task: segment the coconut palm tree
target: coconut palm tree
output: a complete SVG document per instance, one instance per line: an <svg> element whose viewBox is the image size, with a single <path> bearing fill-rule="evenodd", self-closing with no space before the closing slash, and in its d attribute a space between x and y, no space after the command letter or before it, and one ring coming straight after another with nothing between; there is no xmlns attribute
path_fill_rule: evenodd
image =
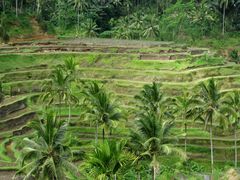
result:
<svg viewBox="0 0 240 180"><path fill-rule="evenodd" d="M37 0L36 3L36 8L37 6L36 12L39 17L40 13L41 15L42 9L43 0Z"/></svg>
<svg viewBox="0 0 240 180"><path fill-rule="evenodd" d="M77 67L78 64L75 62L73 58L70 58L65 60L63 65L60 65L60 67L64 70L67 75L70 82L74 81L76 79Z"/></svg>
<svg viewBox="0 0 240 180"><path fill-rule="evenodd" d="M125 149L126 141L109 141L107 140L95 146L95 149L88 154L87 155L86 159L82 167L86 172L88 177L91 176L89 177L95 178L100 180L111 179L117 179L117 176L125 174L129 169L129 166L130 168L133 160L134 160L134 156Z"/></svg>
<svg viewBox="0 0 240 180"><path fill-rule="evenodd" d="M88 3L87 0L74 0L74 8L76 9L77 13L77 26L78 24L77 28L77 32L79 32L80 22L80 14L83 13L84 10L88 7Z"/></svg>
<svg viewBox="0 0 240 180"><path fill-rule="evenodd" d="M120 120L121 116L121 115L116 102L112 100L110 94L109 94L101 87L95 82L89 84L84 92L86 101L88 104L88 112L92 117L96 124L96 144L98 140L98 127L99 125L103 125L102 133L103 141L105 138L105 130L107 130L115 126L114 122Z"/></svg>
<svg viewBox="0 0 240 180"><path fill-rule="evenodd" d="M226 113L227 111L227 117L230 122L228 123L232 126L229 128L234 130L234 137L235 155L235 168L237 168L238 157L237 146L237 131L240 121L240 109L239 111L240 103L240 92L238 91L234 91L234 92L227 94L226 95L223 102L225 106L221 109L225 110Z"/></svg>
<svg viewBox="0 0 240 180"><path fill-rule="evenodd" d="M187 92L185 93L182 94L184 95L179 96L174 99L174 103L176 107L176 113L178 117L180 117L181 120L183 120L184 127L185 145L185 153L187 153L187 122L191 117L194 113L194 108L195 110L197 103L198 105L198 100L193 96L192 96Z"/></svg>
<svg viewBox="0 0 240 180"><path fill-rule="evenodd" d="M201 117L205 124L205 130L208 124L209 125L210 135L211 155L211 164L212 174L213 172L214 159L213 154L213 137L212 139L213 134L212 130L213 126L213 122L219 120L219 124L223 117L221 113L220 114L221 101L222 95L219 90L217 85L214 79L210 79L207 83L202 83L199 85L200 89L200 97L201 109L200 111Z"/></svg>
<svg viewBox="0 0 240 180"><path fill-rule="evenodd" d="M53 102L57 102L59 103L59 107L58 114L60 118L61 112L61 106L62 102L66 101L69 89L69 83L68 78L69 78L60 67L56 67L56 68L51 75L51 81L46 83L43 88L44 92L45 92L41 97L42 100L48 103L46 104L49 105L53 103Z"/></svg>
<svg viewBox="0 0 240 180"><path fill-rule="evenodd" d="M25 138L23 140L24 145L21 162L21 169L17 173L17 174L21 173L25 173L25 179L43 179L56 180L65 179L65 173L68 172L74 173L76 175L78 174L78 170L70 161L72 154L70 148L64 144L64 139L67 129L67 125L64 121L60 121L56 120L56 116L52 113L48 113L44 120L40 120L32 121L28 126L32 128L36 134L36 138L33 139Z"/></svg>
<svg viewBox="0 0 240 180"><path fill-rule="evenodd" d="M78 99L74 94L72 91L72 83L76 80L77 74L77 63L72 59L74 58L70 58L70 59L65 60L63 65L60 66L65 73L68 78L67 77L68 84L67 93L67 97L65 101L69 108L69 117L68 121L72 120L71 119L71 105L73 104L77 104L79 100Z"/></svg>
<svg viewBox="0 0 240 180"><path fill-rule="evenodd" d="M18 17L18 0L15 0L15 5L16 17Z"/></svg>
<svg viewBox="0 0 240 180"><path fill-rule="evenodd" d="M164 105L167 101L167 98L165 97L164 96L160 89L161 88L161 84L154 82L150 85L144 85L143 90L141 90L140 94L135 96L135 99L140 102L139 109L141 109L145 112L146 111L151 111L156 113L160 113L161 112L161 108L163 108L163 103Z"/></svg>
<svg viewBox="0 0 240 180"><path fill-rule="evenodd" d="M229 4L229 0L220 0L220 7L222 8L223 12L222 11L223 16L222 23L222 33L224 36L225 32L225 24L226 10L227 9Z"/></svg>
<svg viewBox="0 0 240 180"><path fill-rule="evenodd" d="M178 154L181 158L186 159L186 154L180 149L176 148L171 140L171 130L173 126L173 120L163 120L163 116L160 115L153 112L150 112L146 114L141 116L140 117L136 122L136 126L135 130L131 131L130 138L130 147L137 147L138 151L142 152L141 153L135 161L136 163L140 158L145 157L149 157L151 160L150 166L152 167L152 179L154 180L156 179L157 171L159 167L159 157L163 155Z"/></svg>
<svg viewBox="0 0 240 180"><path fill-rule="evenodd" d="M102 91L102 87L101 87L95 82L90 82L92 83L87 83L85 86L83 91L82 92L84 96L84 103L82 104L85 104L86 111L87 113L85 114L89 113L92 114L93 110L92 112L91 104L94 100L96 95ZM94 119L95 125L96 123L95 140L96 145L98 142L98 132L99 124L98 119Z"/></svg>
<svg viewBox="0 0 240 180"><path fill-rule="evenodd" d="M99 29L96 23L93 19L87 19L82 23L82 27L83 33L86 37L95 37L97 36L97 32Z"/></svg>

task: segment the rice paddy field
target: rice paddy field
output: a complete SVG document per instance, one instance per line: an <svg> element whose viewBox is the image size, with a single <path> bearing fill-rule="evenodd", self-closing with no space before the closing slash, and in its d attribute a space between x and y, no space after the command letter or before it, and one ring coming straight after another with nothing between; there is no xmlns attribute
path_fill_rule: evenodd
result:
<svg viewBox="0 0 240 180"><path fill-rule="evenodd" d="M38 117L38 113L43 109L43 105L36 99L42 94L44 82L50 81L50 74L56 66L64 63L64 60L71 58L77 62L77 77L79 82L73 90L75 94L79 94L79 88L76 87L83 82L95 81L104 85L105 89L113 93L126 117L113 132L111 135L107 134L106 136L111 139L127 139L129 134L129 130L134 127L133 118L137 103L133 96L139 93L144 84L150 84L154 81L161 83L163 92L169 96L179 95L188 90L194 92L197 85L210 79L214 78L220 87L222 92L231 91L240 89L240 65L230 61L223 57L213 50L208 48L188 47L182 44L176 44L172 42L130 41L103 39L76 39L56 40L49 40L22 42L15 43L0 46L0 80L3 84L3 91L5 95L5 99L0 105L0 179L10 179L19 167L18 159L22 148L22 139L27 136L30 137L33 135L31 130L27 127L27 123ZM204 124L199 122L188 121L188 141L187 150L189 159L198 164L198 168L202 169L206 174L210 173L210 153L209 132L204 129ZM82 119L82 108L76 105L72 107L71 125L68 130L72 137L79 142L71 146L71 150L76 154L84 153L90 150L95 137L95 127L87 121ZM221 133L217 124L213 124L213 136L215 168L219 170L223 169L227 166L233 165L234 161L234 135L230 132ZM177 146L184 148L183 128L181 120L175 119L175 126L173 130L178 140ZM51 108L55 108L61 105L61 118L68 118L68 108L61 104L53 104ZM174 157L162 157L162 161L165 167L171 167L174 161ZM81 161L76 155L74 163L79 164ZM236 134L240 135L240 131ZM101 138L101 131L99 135Z"/></svg>

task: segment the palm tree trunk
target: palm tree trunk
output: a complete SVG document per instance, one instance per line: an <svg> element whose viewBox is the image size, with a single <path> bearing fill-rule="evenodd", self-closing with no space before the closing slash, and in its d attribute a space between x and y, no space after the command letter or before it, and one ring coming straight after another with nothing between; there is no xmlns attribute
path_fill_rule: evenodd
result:
<svg viewBox="0 0 240 180"><path fill-rule="evenodd" d="M137 174L137 180L141 180L141 175L139 171Z"/></svg>
<svg viewBox="0 0 240 180"><path fill-rule="evenodd" d="M23 0L21 0L20 13L22 13L23 4Z"/></svg>
<svg viewBox="0 0 240 180"><path fill-rule="evenodd" d="M235 168L237 168L238 157L237 148L237 135L236 128L237 128L235 124L234 139L235 137Z"/></svg>
<svg viewBox="0 0 240 180"><path fill-rule="evenodd" d="M105 129L103 127L102 132L102 136L104 142L105 139Z"/></svg>
<svg viewBox="0 0 240 180"><path fill-rule="evenodd" d="M58 114L59 112L58 117L60 121L61 118L61 96L59 94L59 110Z"/></svg>
<svg viewBox="0 0 240 180"><path fill-rule="evenodd" d="M16 12L16 17L18 17L18 0L15 0Z"/></svg>
<svg viewBox="0 0 240 180"><path fill-rule="evenodd" d="M185 121L185 153L187 153L187 125Z"/></svg>
<svg viewBox="0 0 240 180"><path fill-rule="evenodd" d="M96 123L96 127L95 138L95 143L98 144L98 120Z"/></svg>
<svg viewBox="0 0 240 180"><path fill-rule="evenodd" d="M78 16L77 14L78 17L77 22L78 20L77 24L78 22L77 27L77 34L78 36L80 25L80 12L78 8Z"/></svg>
<svg viewBox="0 0 240 180"><path fill-rule="evenodd" d="M156 180L156 169L154 165L152 168L152 180Z"/></svg>
<svg viewBox="0 0 240 180"><path fill-rule="evenodd" d="M222 28L222 35L226 34L225 33L225 8L226 10L225 5L223 5L223 20L222 25L223 23Z"/></svg>
<svg viewBox="0 0 240 180"><path fill-rule="evenodd" d="M212 123L211 121L210 128L210 139L211 153L211 164L212 176L213 174L213 165L214 161L213 156L213 146L212 133Z"/></svg>
<svg viewBox="0 0 240 180"><path fill-rule="evenodd" d="M69 102L69 111L68 124L70 123L71 117L71 107Z"/></svg>

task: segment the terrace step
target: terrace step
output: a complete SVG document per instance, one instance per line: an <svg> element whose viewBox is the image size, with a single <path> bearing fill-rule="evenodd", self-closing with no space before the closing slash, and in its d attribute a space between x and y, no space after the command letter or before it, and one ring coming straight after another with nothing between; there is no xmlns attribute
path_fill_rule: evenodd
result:
<svg viewBox="0 0 240 180"><path fill-rule="evenodd" d="M15 174L17 169L15 168L17 167L12 167L12 169L10 168L0 168L0 179L5 180L9 180L13 178Z"/></svg>
<svg viewBox="0 0 240 180"><path fill-rule="evenodd" d="M40 70L24 71L18 71L10 72L2 74L2 76L0 80L2 81L2 83L21 81L26 80L43 80L49 77L49 76L52 71L52 69L38 69Z"/></svg>
<svg viewBox="0 0 240 180"><path fill-rule="evenodd" d="M34 112L27 112L27 113L20 116L16 117L3 121L0 122L0 131L6 131L11 129L17 126L21 126L25 124L29 121L35 118L36 117L36 113Z"/></svg>
<svg viewBox="0 0 240 180"><path fill-rule="evenodd" d="M27 97L22 96L18 97L14 96L16 97L12 97L5 99L5 100L0 106L0 118L1 120L8 115L15 112L19 110L21 110L27 107L26 98Z"/></svg>
<svg viewBox="0 0 240 180"><path fill-rule="evenodd" d="M27 107L26 105L24 108L20 109L10 113L3 117L0 117L0 122L3 121L16 117L21 116L21 115L26 113L30 111Z"/></svg>
<svg viewBox="0 0 240 180"><path fill-rule="evenodd" d="M167 60L175 60L179 59L178 60L187 58L187 57L191 55L187 53L178 53L176 54L165 55L149 54L141 54L139 58L141 60L164 60L162 61Z"/></svg>
<svg viewBox="0 0 240 180"><path fill-rule="evenodd" d="M3 90L5 94L9 94L13 96L26 94L28 93L37 94L43 91L42 86L43 86L45 82L49 81L49 79L45 79L43 80L33 80L19 81L8 83L4 83L3 86Z"/></svg>

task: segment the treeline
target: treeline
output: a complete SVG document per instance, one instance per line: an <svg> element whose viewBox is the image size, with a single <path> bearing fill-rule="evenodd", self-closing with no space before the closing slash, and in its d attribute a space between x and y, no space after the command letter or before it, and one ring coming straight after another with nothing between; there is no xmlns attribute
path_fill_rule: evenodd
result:
<svg viewBox="0 0 240 180"><path fill-rule="evenodd" d="M71 0L67 1L63 0L2 0L0 6L1 16L3 20L4 15L14 14L17 18L24 14L30 15L36 17L43 29L48 32L59 33L65 34L72 30L72 34L80 36L90 36L111 37L127 39L145 39L168 40L173 40L177 38L184 39L190 38L194 40L206 36L214 36L222 34L226 32L235 32L240 30L240 0L101 0ZM1 27L4 28L4 22L2 20Z"/></svg>

